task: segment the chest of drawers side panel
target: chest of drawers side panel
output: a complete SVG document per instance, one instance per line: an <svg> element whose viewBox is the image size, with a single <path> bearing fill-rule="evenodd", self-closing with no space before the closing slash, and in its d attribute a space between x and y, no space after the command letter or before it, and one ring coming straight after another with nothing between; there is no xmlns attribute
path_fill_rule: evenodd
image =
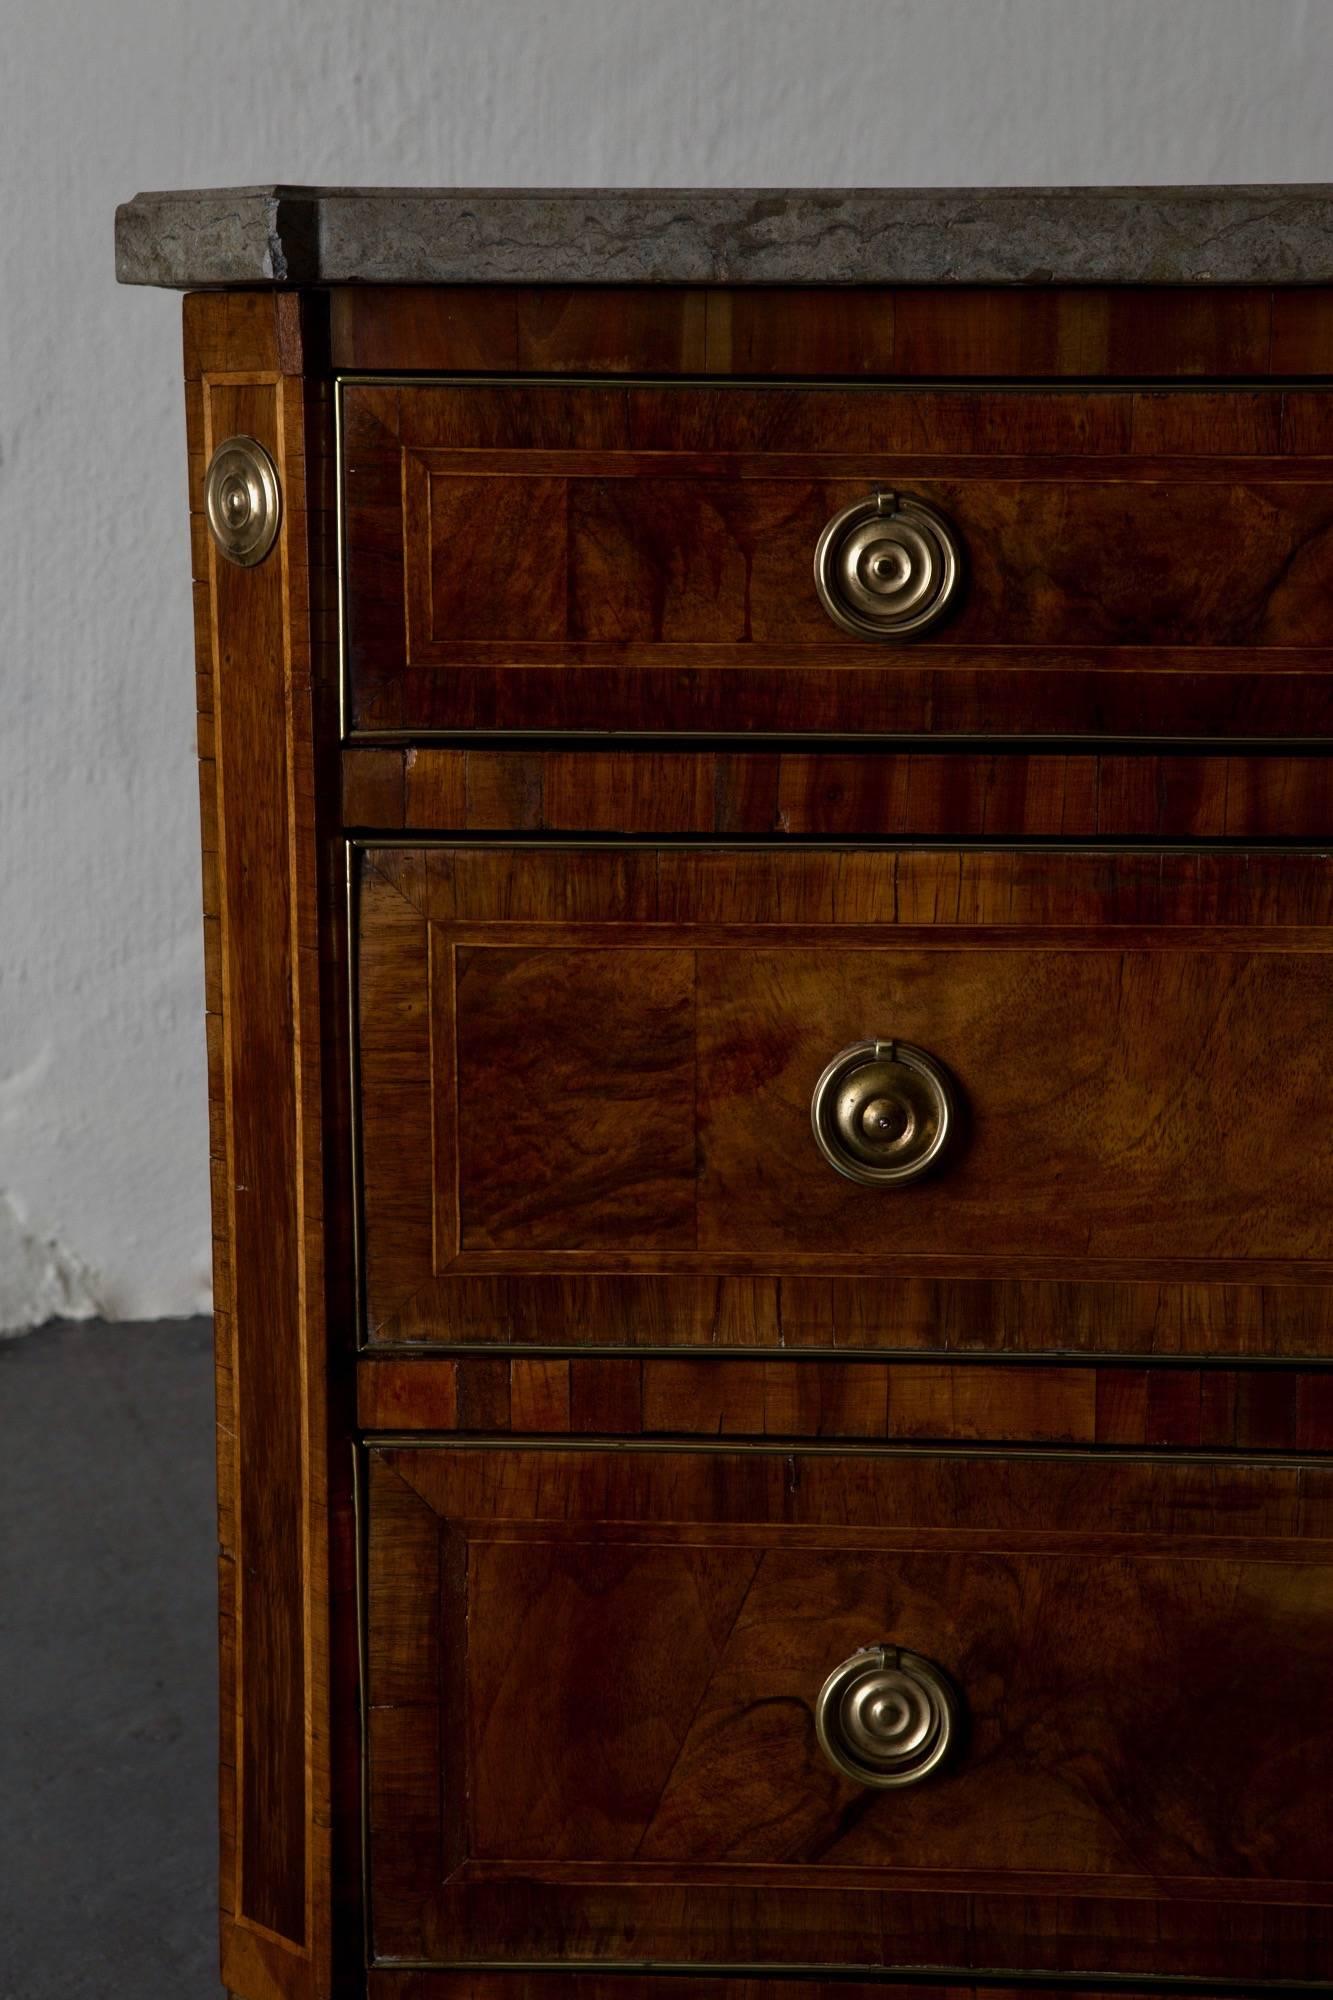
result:
<svg viewBox="0 0 1333 2000"><path fill-rule="evenodd" d="M192 295L185 307L186 382L198 683L215 1262L221 1642L220 1783L223 1978L251 2000L321 2000L336 1988L333 1899L330 1599L333 1551L351 1547L350 1495L328 1476L326 1265L337 1257L337 1216L325 1201L325 1117L337 1098L334 985L320 941L328 926L327 866L319 844L320 736L334 721L323 700L322 553L333 518L324 491L324 393L310 366L320 313L293 295ZM253 569L227 563L210 542L204 513L203 470L219 441L238 434L257 438L274 460L282 498L282 529L272 555Z"/></svg>

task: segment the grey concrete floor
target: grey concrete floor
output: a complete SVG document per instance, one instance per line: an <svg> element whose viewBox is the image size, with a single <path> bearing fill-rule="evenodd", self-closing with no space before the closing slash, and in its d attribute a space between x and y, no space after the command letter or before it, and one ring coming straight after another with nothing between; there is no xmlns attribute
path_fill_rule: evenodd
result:
<svg viewBox="0 0 1333 2000"><path fill-rule="evenodd" d="M51 1327L0 1345L0 2000L216 2000L215 1845L215 1545L210 1324L193 1320L142 1325L88 1323Z"/></svg>

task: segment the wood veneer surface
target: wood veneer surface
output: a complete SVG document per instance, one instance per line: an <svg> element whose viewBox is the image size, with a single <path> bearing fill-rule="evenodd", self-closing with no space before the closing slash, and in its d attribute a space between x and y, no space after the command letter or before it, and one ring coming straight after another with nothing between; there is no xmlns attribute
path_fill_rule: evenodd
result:
<svg viewBox="0 0 1333 2000"><path fill-rule="evenodd" d="M1330 404L1313 391L1084 388L491 384L477 380L446 385L351 382L343 388L347 564L347 668L354 726L372 732L453 730L1061 734L1204 737L1329 735L1324 610L1331 581ZM960 608L928 638L903 647L847 636L830 621L814 592L811 555L826 519L875 487L916 492L951 518L964 544L967 583Z"/></svg>
<svg viewBox="0 0 1333 2000"><path fill-rule="evenodd" d="M1220 1977L1317 1973L1328 1919L1326 1670L1333 1597L1328 1473L1270 1466L833 1455L387 1448L371 1452L369 1656L373 1938L379 1961L556 1960L1105 1968ZM812 1701L830 1667L876 1639L906 1645L943 1665L965 1692L968 1736L949 1774L903 1793L869 1793L829 1769L814 1743ZM1280 1659L1280 1701L1263 1696L1273 1659Z"/></svg>
<svg viewBox="0 0 1333 2000"><path fill-rule="evenodd" d="M1327 946L1333 875L1317 853L618 848L405 846L368 849L361 860L358 972L368 1334L375 1341L946 1347L1308 1354L1327 1352ZM963 1139L935 1177L900 1192L859 1188L833 1174L810 1139L808 1104L816 1078L838 1049L869 1036L913 1041L934 1051L956 1078L966 1107ZM1276 1105L1301 1143L1276 1147L1255 1092Z"/></svg>

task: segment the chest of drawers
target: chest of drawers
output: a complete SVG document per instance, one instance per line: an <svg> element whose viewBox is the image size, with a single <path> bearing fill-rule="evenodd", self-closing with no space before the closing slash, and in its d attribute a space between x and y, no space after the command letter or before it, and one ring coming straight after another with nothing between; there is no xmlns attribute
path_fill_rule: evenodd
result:
<svg viewBox="0 0 1333 2000"><path fill-rule="evenodd" d="M220 1530L222 1980L240 2000L816 2000L817 1995L1310 1990L1333 1978L1333 861L1333 201L1321 190L998 195L472 196L270 190L141 197L118 217L122 276L185 289L215 1230Z"/></svg>

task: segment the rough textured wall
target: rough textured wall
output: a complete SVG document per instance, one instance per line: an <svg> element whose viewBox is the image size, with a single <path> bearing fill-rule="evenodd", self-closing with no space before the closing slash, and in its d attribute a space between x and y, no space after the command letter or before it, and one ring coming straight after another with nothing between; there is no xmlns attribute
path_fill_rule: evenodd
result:
<svg viewBox="0 0 1333 2000"><path fill-rule="evenodd" d="M228 0L71 0L57 7L19 0L6 13L0 112L0 670L0 1329L94 1311L137 1317L190 1312L207 1302L208 1239L189 589L177 299L113 285L113 206L139 189L246 182L815 185L1265 181L1333 179L1333 7L1318 0L705 0Z"/></svg>

